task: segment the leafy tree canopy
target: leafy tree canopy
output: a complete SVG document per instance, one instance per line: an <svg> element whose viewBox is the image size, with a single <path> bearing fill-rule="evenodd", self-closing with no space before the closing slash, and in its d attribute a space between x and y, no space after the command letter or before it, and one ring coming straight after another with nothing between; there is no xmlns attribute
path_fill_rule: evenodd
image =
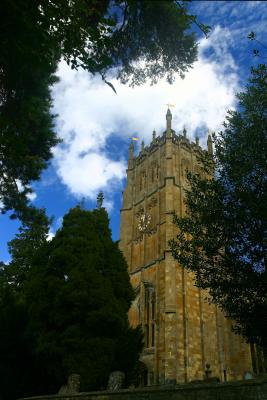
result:
<svg viewBox="0 0 267 400"><path fill-rule="evenodd" d="M224 125L225 129L215 138L215 176L209 163L202 159L205 170L209 171L211 178L204 178L199 175L189 174L190 189L186 194L187 213L184 217L175 216L174 220L179 230L177 239L170 242L173 255L184 267L196 273L196 285L209 291L213 302L219 305L234 322L236 331L244 335L248 340L263 346L267 346L267 277L266 262L267 240L267 128L267 72L266 65L260 65L252 71L250 81L245 92L238 94L239 106L237 111L229 111Z"/></svg>
<svg viewBox="0 0 267 400"><path fill-rule="evenodd" d="M81 67L93 74L100 73L104 81L113 87L106 79L107 71L114 66L118 77L123 83L141 84L148 80L154 83L165 75L170 83L174 80L174 73L184 74L196 59L196 45L194 34L188 30L194 22L206 34L209 28L197 22L196 17L188 14L186 3L172 0L159 1L145 0L140 1L132 0L74 0L40 1L24 0L2 0L0 18L1 29L0 34L0 124L1 128L0 145L0 199L3 204L2 211L14 209L15 215L23 218L28 201L27 194L31 191L30 182L39 178L41 170L46 167L51 155L51 148L58 142L54 130L53 116L50 112L51 102L50 87L56 80L55 73L58 62L62 57L73 68Z"/></svg>

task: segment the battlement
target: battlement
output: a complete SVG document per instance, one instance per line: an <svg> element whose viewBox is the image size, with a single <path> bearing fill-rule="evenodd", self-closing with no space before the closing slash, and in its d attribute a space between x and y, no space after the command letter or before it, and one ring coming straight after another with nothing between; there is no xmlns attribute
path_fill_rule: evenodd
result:
<svg viewBox="0 0 267 400"><path fill-rule="evenodd" d="M162 136L158 136L154 138L153 139L149 145L142 148L137 156L133 157L134 163L137 165L144 161L144 159L162 146L166 144L166 131L165 131ZM197 153L205 152L208 150L202 148L198 143L192 142L182 134L178 134L178 136L172 129L172 133L171 142L180 147Z"/></svg>
<svg viewBox="0 0 267 400"><path fill-rule="evenodd" d="M163 132L162 136L156 136L156 132L153 131L152 141L147 147L142 140L141 148L137 156L134 155L134 148L132 142L129 150L129 160L131 160L131 168L140 164L148 157L153 153L165 145L167 141L172 143L181 149L187 150L191 153L200 154L204 152L208 152L212 155L212 141L210 131L208 134L207 146L207 150L202 148L199 144L199 139L197 136L194 143L187 138L186 133L187 133L185 128L177 134L171 127L171 123L172 115L169 108L166 115L167 125L167 129Z"/></svg>

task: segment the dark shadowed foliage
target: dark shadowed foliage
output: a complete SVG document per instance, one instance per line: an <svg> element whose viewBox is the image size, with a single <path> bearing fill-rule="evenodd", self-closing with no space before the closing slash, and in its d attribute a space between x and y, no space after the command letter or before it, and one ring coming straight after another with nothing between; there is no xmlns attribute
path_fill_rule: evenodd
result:
<svg viewBox="0 0 267 400"><path fill-rule="evenodd" d="M81 375L82 390L98 389L106 386L108 377L111 371L119 369L125 371L128 380L138 359L142 346L142 335L140 330L129 328L127 313L134 296L128 275L126 262L116 243L112 242L107 213L102 207L92 211L86 211L77 206L64 217L63 225L53 240L42 247L36 254L25 289L25 298L30 321L29 328L34 334L33 346L37 357L43 360L43 368L51 387L63 384L71 373L77 373Z"/></svg>
<svg viewBox="0 0 267 400"><path fill-rule="evenodd" d="M237 96L239 103L237 111L229 111L224 125L225 129L215 137L215 175L213 175L214 164L212 160L203 160L205 171L210 174L210 178L206 179L198 175L189 174L190 189L186 195L187 212L184 218L175 217L174 221L179 229L178 237L170 243L174 257L186 268L196 273L196 285L209 291L213 302L219 305L228 317L234 321L234 329L248 340L267 348L267 271L266 267L267 247L267 83L266 65L261 65L251 71L251 77L246 90Z"/></svg>
<svg viewBox="0 0 267 400"><path fill-rule="evenodd" d="M196 45L194 34L188 30L193 26L200 28L205 35L209 28L197 22L196 17L188 14L186 3L171 0L159 1L144 0L140 1L132 0L84 0L64 1L1 0L0 9L0 137L0 199L2 203L2 212L14 210L12 216L27 219L26 211L28 203L27 193L31 192L31 181L39 179L41 171L46 167L52 155L51 150L58 142L54 127L54 117L51 113L51 99L50 88L56 80L55 72L59 61L63 59L73 68L82 68L93 74L100 74L103 80L115 91L113 85L107 81L107 72L114 67L113 71L122 82L138 85L148 80L154 83L161 77L166 76L169 82L173 82L174 72L183 76L196 58Z"/></svg>

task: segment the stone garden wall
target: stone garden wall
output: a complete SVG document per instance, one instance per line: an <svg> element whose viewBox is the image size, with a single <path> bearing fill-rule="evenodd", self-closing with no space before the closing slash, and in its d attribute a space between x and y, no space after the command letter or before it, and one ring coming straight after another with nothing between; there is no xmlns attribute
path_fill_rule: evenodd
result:
<svg viewBox="0 0 267 400"><path fill-rule="evenodd" d="M115 392L105 391L82 393L74 395L64 395L42 396L27 398L27 400L267 400L267 379L266 377L262 379L255 379L246 381L242 381L222 383L199 383L171 386L157 386L134 389L126 389Z"/></svg>

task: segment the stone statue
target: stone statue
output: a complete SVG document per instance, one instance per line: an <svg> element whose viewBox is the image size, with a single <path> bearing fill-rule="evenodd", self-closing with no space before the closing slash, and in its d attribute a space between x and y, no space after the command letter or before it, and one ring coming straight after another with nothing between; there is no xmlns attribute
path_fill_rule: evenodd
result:
<svg viewBox="0 0 267 400"><path fill-rule="evenodd" d="M75 394L79 393L80 385L80 375L76 374L72 374L68 377L68 381L67 385L63 385L60 389L58 393L58 394L62 395L69 394Z"/></svg>
<svg viewBox="0 0 267 400"><path fill-rule="evenodd" d="M115 371L110 374L108 382L107 390L114 391L116 391L122 389L124 384L125 379L125 375L124 372L120 371Z"/></svg>

